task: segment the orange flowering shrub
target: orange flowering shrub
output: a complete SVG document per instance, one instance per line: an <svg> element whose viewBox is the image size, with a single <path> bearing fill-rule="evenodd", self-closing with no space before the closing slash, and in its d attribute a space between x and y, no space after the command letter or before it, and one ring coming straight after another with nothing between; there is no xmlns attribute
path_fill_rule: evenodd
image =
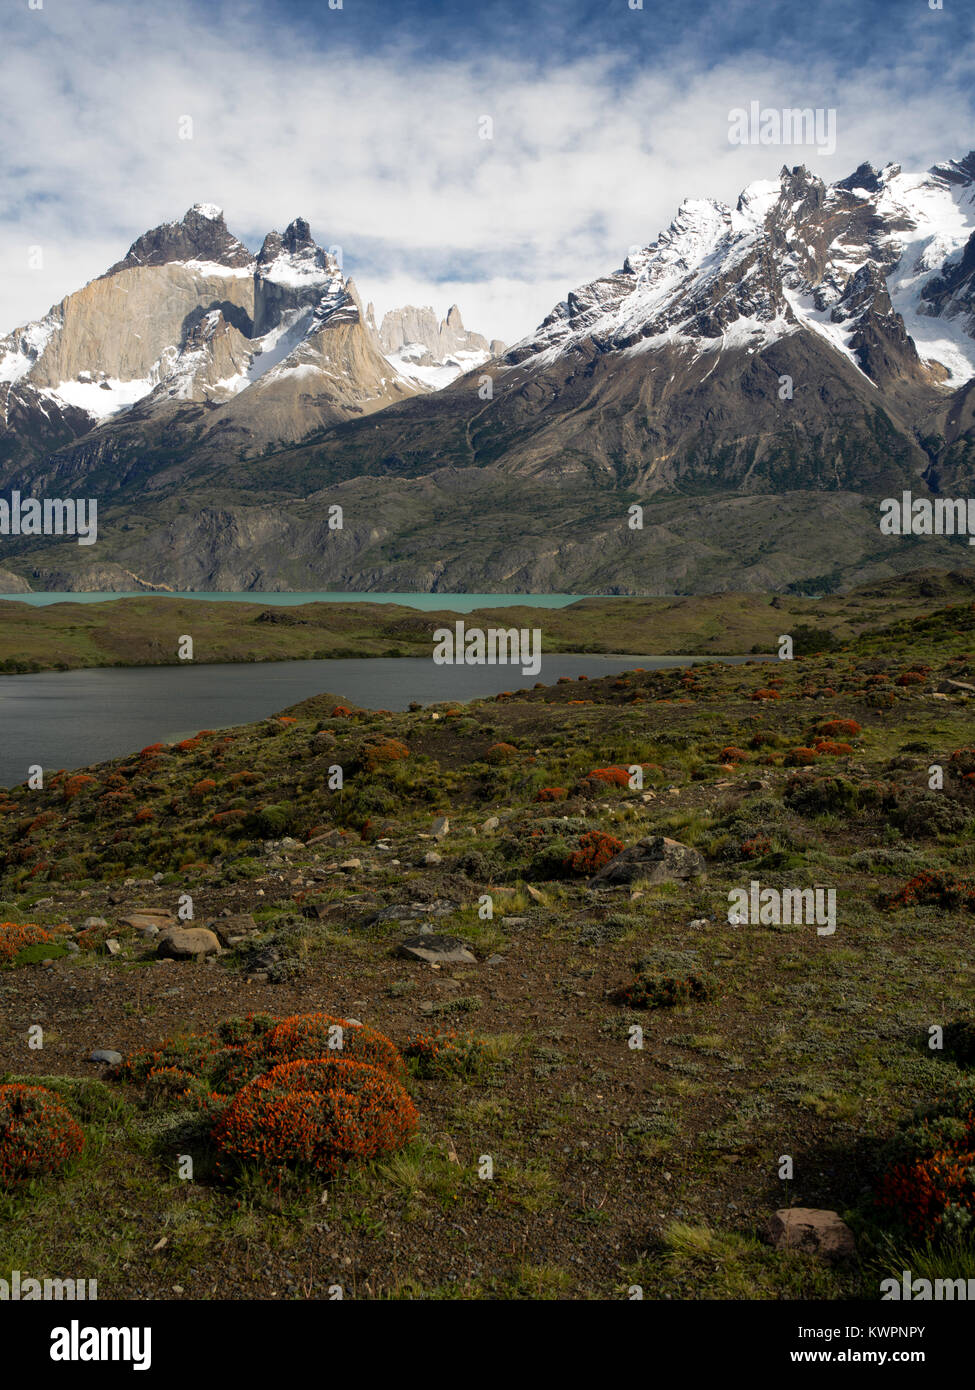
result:
<svg viewBox="0 0 975 1390"><path fill-rule="evenodd" d="M161 742L157 742L143 748L140 752L139 756L144 759L153 758L165 749L166 745Z"/></svg>
<svg viewBox="0 0 975 1390"><path fill-rule="evenodd" d="M853 754L854 749L849 743L820 739L815 742L815 751L818 756L847 756Z"/></svg>
<svg viewBox="0 0 975 1390"><path fill-rule="evenodd" d="M351 717L352 711L350 707L340 704L335 706L331 712L331 717L336 718L340 717L345 718Z"/></svg>
<svg viewBox="0 0 975 1390"><path fill-rule="evenodd" d="M694 970L686 974L670 974L641 968L631 982L617 988L611 995L613 1002L636 1008L647 1008L672 1007L709 999L715 992L715 982L706 972Z"/></svg>
<svg viewBox="0 0 975 1390"><path fill-rule="evenodd" d="M414 1061L414 1070L418 1076L427 1078L446 1073L468 1073L476 1070L483 1056L484 1043L472 1035L463 1035L453 1031L438 1031L431 1033L410 1034L403 1048L403 1054Z"/></svg>
<svg viewBox="0 0 975 1390"><path fill-rule="evenodd" d="M909 1121L904 1132L890 1147L894 1157L881 1177L876 1193L877 1205L908 1227L914 1236L931 1241L950 1226L969 1225L975 1216L975 1107L970 1093L961 1093L936 1105L920 1120Z"/></svg>
<svg viewBox="0 0 975 1390"><path fill-rule="evenodd" d="M965 1153L953 1148L942 1150L908 1164L898 1165L882 1176L876 1200L880 1206L891 1210L909 1226L913 1234L927 1240L937 1235L948 1207L968 1212L970 1217L975 1216L975 1187L971 1176L975 1169L975 1135L969 1135L970 1147Z"/></svg>
<svg viewBox="0 0 975 1390"><path fill-rule="evenodd" d="M134 819L137 824L144 824L150 822L154 819L154 811L148 807L142 807L136 813Z"/></svg>
<svg viewBox="0 0 975 1390"><path fill-rule="evenodd" d="M6 1188L17 1181L59 1173L83 1150L84 1134L59 1097L43 1087L13 1083L0 1085L0 1188Z"/></svg>
<svg viewBox="0 0 975 1390"><path fill-rule="evenodd" d="M614 837L603 832L593 831L580 836L580 848L569 855L563 866L575 874L589 876L594 874L624 849L623 843Z"/></svg>
<svg viewBox="0 0 975 1390"><path fill-rule="evenodd" d="M748 756L747 752L739 747L731 745L722 749L719 754L719 760L724 763L739 763L747 760Z"/></svg>
<svg viewBox="0 0 975 1390"><path fill-rule="evenodd" d="M219 828L224 827L238 823L246 819L248 812L242 809L232 809L215 813L211 816L210 823Z"/></svg>
<svg viewBox="0 0 975 1390"><path fill-rule="evenodd" d="M151 1067L146 1077L146 1094L149 1099L168 1103L185 1101L198 1092L198 1080L193 1074L181 1068L173 1066Z"/></svg>
<svg viewBox="0 0 975 1390"><path fill-rule="evenodd" d="M587 774L585 780L595 780L613 786L624 788L629 788L630 775L626 768L614 766L593 769Z"/></svg>
<svg viewBox="0 0 975 1390"><path fill-rule="evenodd" d="M410 750L406 744L400 740L393 738L382 738L366 743L361 752L361 758L364 769L369 772L376 772L389 763L410 758Z"/></svg>
<svg viewBox="0 0 975 1390"><path fill-rule="evenodd" d="M975 772L975 747L968 747L955 750L949 757L949 769L958 776L967 777Z"/></svg>
<svg viewBox="0 0 975 1390"><path fill-rule="evenodd" d="M781 698L780 693L776 690L769 688L760 688L752 693L750 697L751 701L773 700L777 700Z"/></svg>
<svg viewBox="0 0 975 1390"><path fill-rule="evenodd" d="M180 741L174 746L177 750L183 752L195 750L199 745L201 740L199 734L197 736Z"/></svg>
<svg viewBox="0 0 975 1390"><path fill-rule="evenodd" d="M48 943L54 939L51 933L42 927L32 924L0 923L0 964L8 963L14 960L21 950L31 945Z"/></svg>
<svg viewBox="0 0 975 1390"><path fill-rule="evenodd" d="M881 900L886 908L921 905L934 905L949 909L962 908L975 911L975 880L957 878L945 872L925 870L914 876L896 893L888 895Z"/></svg>
<svg viewBox="0 0 975 1390"><path fill-rule="evenodd" d="M760 834L742 842L741 848L742 856L747 859L753 859L762 857L770 852L772 848L772 840L766 835Z"/></svg>
<svg viewBox="0 0 975 1390"><path fill-rule="evenodd" d="M75 774L64 783L63 794L65 800L70 801L90 786L95 785L96 779L88 774Z"/></svg>
<svg viewBox="0 0 975 1390"><path fill-rule="evenodd" d="M895 683L902 687L923 684L926 677L920 672L916 671L907 671L898 676Z"/></svg>
<svg viewBox="0 0 975 1390"><path fill-rule="evenodd" d="M823 738L829 739L841 734L847 738L859 735L862 727L855 720L849 719L837 718L822 722L816 728L817 735Z"/></svg>
<svg viewBox="0 0 975 1390"><path fill-rule="evenodd" d="M398 1049L387 1037L368 1026L352 1024L343 1019L322 1013L292 1015L282 1020L264 1036L261 1051L273 1064L289 1059L311 1059L332 1056L338 1056L378 1068L399 1079L404 1075L403 1061ZM340 1035L342 1042L341 1050L335 1046Z"/></svg>
<svg viewBox="0 0 975 1390"><path fill-rule="evenodd" d="M368 1161L402 1148L412 1136L417 1126L417 1112L405 1089L386 1072L360 1062L321 1058L286 1062L244 1086L215 1125L211 1135L220 1152L219 1169L250 1161L266 1171L298 1166L312 1169L325 1176L333 1176L354 1161Z"/></svg>
<svg viewBox="0 0 975 1390"><path fill-rule="evenodd" d="M254 785L262 780L261 775L249 770L242 770L232 775L230 779L230 784L232 788L236 790L240 785Z"/></svg>
<svg viewBox="0 0 975 1390"><path fill-rule="evenodd" d="M297 723L296 717L282 715L278 717L278 722L284 725L291 725Z"/></svg>
<svg viewBox="0 0 975 1390"><path fill-rule="evenodd" d="M815 763L817 755L816 750L811 748L800 746L787 751L784 761L786 766L807 766Z"/></svg>
<svg viewBox="0 0 975 1390"><path fill-rule="evenodd" d="M204 778L194 784L190 789L190 795L201 798L216 790L216 781L211 778Z"/></svg>
<svg viewBox="0 0 975 1390"><path fill-rule="evenodd" d="M484 761L494 765L500 765L513 761L518 755L518 749L509 743L499 742L490 746L484 755Z"/></svg>
<svg viewBox="0 0 975 1390"><path fill-rule="evenodd" d="M559 801L565 799L567 795L567 789L559 787L544 787L539 789L535 799L538 802L548 802Z"/></svg>

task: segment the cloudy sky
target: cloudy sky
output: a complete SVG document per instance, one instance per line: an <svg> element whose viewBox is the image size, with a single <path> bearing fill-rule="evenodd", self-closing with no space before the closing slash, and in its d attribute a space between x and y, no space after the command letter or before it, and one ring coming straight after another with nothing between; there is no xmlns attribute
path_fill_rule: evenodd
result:
<svg viewBox="0 0 975 1390"><path fill-rule="evenodd" d="M256 250L266 231L304 215L321 244L342 246L345 269L380 311L403 303L460 304L468 326L511 342L529 331L570 288L618 266L629 248L652 240L685 196L733 200L745 184L801 162L829 180L845 176L865 160L921 168L975 147L975 4L970 0L878 0L719 0L579 0L340 0L208 0L0 0L3 39L0 237L0 333L43 314L49 305L108 267L140 233L202 201L221 204L231 229ZM730 144L729 112L756 100L764 107L822 107L836 110L837 149ZM30 268L33 247L42 248L42 267Z"/></svg>

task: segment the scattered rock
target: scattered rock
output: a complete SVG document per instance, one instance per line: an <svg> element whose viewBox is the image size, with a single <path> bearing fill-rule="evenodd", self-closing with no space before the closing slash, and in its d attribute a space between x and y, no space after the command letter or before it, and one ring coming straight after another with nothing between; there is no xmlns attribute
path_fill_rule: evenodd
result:
<svg viewBox="0 0 975 1390"><path fill-rule="evenodd" d="M589 889L599 889L619 884L628 884L636 880L658 883L679 881L701 876L705 871L705 861L698 851L677 841L659 835L647 837L621 852L606 864L589 882Z"/></svg>
<svg viewBox="0 0 975 1390"><path fill-rule="evenodd" d="M248 937L258 934L260 930L253 917L249 914L236 914L222 917L208 923L208 927L216 936L223 947L237 944Z"/></svg>
<svg viewBox="0 0 975 1390"><path fill-rule="evenodd" d="M96 928L108 927L109 923L105 918L96 916L89 916L82 922L82 929L87 930L87 929Z"/></svg>
<svg viewBox="0 0 975 1390"><path fill-rule="evenodd" d="M396 955L433 964L476 964L476 958L465 942L458 938L430 933L406 939L396 949Z"/></svg>
<svg viewBox="0 0 975 1390"><path fill-rule="evenodd" d="M220 949L220 943L213 931L203 928L174 927L163 933L160 937L157 947L157 955L164 958L183 959L216 954Z"/></svg>
<svg viewBox="0 0 975 1390"><path fill-rule="evenodd" d="M546 897L539 889L532 885L526 885L526 890L529 897L535 902L543 905L547 903Z"/></svg>
<svg viewBox="0 0 975 1390"><path fill-rule="evenodd" d="M500 823L498 816L491 816L485 821L481 827L482 833L491 833L497 829Z"/></svg>
<svg viewBox="0 0 975 1390"><path fill-rule="evenodd" d="M321 846L332 846L339 845L348 841L348 834L340 830L332 830L313 838L306 842L306 848Z"/></svg>
<svg viewBox="0 0 975 1390"><path fill-rule="evenodd" d="M501 918L501 925L506 928L513 929L517 929L529 925L529 918L521 916L506 916Z"/></svg>
<svg viewBox="0 0 975 1390"><path fill-rule="evenodd" d="M501 964L504 962L504 958L501 954L494 953L486 959L486 966L496 966Z"/></svg>
<svg viewBox="0 0 975 1390"><path fill-rule="evenodd" d="M431 828L431 833L434 839L441 840L449 833L449 820L446 816L435 819Z"/></svg>
<svg viewBox="0 0 975 1390"><path fill-rule="evenodd" d="M693 919L688 925L689 930L702 930L706 928L710 925L710 919L705 919Z"/></svg>
<svg viewBox="0 0 975 1390"><path fill-rule="evenodd" d="M441 864L444 858L436 851L430 851L424 855L424 865L432 867Z"/></svg>
<svg viewBox="0 0 975 1390"><path fill-rule="evenodd" d="M457 910L459 904L452 901L438 899L431 903L395 904L382 908L369 918L367 925L376 925L392 922L408 923L420 918L434 918L448 916Z"/></svg>
<svg viewBox="0 0 975 1390"><path fill-rule="evenodd" d="M118 919L119 925L130 927L141 933L150 935L178 926L176 917L168 911L140 908Z"/></svg>
<svg viewBox="0 0 975 1390"><path fill-rule="evenodd" d="M104 943L104 949L110 956L115 956L121 953L121 946L119 942L116 938L108 938Z"/></svg>
<svg viewBox="0 0 975 1390"><path fill-rule="evenodd" d="M117 1066L121 1064L123 1059L122 1054L114 1050L100 1048L93 1051L90 1055L91 1062L100 1063L110 1066Z"/></svg>
<svg viewBox="0 0 975 1390"><path fill-rule="evenodd" d="M832 1260L850 1258L855 1254L855 1241L851 1230L835 1211L797 1207L777 1210L770 1220L769 1231L773 1245L777 1248L796 1249Z"/></svg>
<svg viewBox="0 0 975 1390"><path fill-rule="evenodd" d="M357 871L362 869L362 861L357 858L352 858L343 862L338 866L340 870L347 871Z"/></svg>

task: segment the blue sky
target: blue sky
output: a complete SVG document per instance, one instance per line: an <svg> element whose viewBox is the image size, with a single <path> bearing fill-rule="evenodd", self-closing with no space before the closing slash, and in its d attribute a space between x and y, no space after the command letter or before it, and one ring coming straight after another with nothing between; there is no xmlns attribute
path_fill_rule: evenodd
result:
<svg viewBox="0 0 975 1390"><path fill-rule="evenodd" d="M380 310L402 303L460 304L469 326L510 341L529 331L570 288L619 265L630 247L645 244L668 224L683 196L734 199L747 182L775 175L782 164L804 163L828 180L842 177L864 160L919 168L975 147L975 2L950 0L938 11L925 0L824 0L807 4L645 0L642 11L622 0L347 0L335 11L323 0L167 0L165 7L122 0L0 0L5 41L0 63L4 100L0 221L0 332L35 317L118 258L139 233L200 201L220 203L233 230L255 248L265 232L303 214L322 244L342 246L345 269ZM835 107L838 148L734 146L728 141L728 112L755 99L765 106ZM179 138L189 116L192 139Z"/></svg>

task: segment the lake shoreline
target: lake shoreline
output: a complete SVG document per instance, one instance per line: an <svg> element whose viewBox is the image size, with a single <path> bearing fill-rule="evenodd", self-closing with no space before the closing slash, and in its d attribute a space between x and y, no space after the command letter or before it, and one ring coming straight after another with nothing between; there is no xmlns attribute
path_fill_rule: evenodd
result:
<svg viewBox="0 0 975 1390"><path fill-rule="evenodd" d="M540 628L544 654L646 657L680 653L699 658L756 657L778 649L780 635L802 633L825 644L806 642L805 651L824 650L895 622L926 617L933 599L944 604L972 602L972 586L962 574L921 574L881 581L849 593L815 598L790 594L726 592L702 597L611 598L564 595L488 595L226 594L219 596L64 596L46 605L10 595L0 606L0 674L108 668L168 667L179 665L181 639L192 637L194 660L216 666L302 660L431 657L435 630L464 618L482 628Z"/></svg>
<svg viewBox="0 0 975 1390"><path fill-rule="evenodd" d="M0 743L0 785L10 787L25 781L31 765L53 770L82 768L127 755L149 744L175 742L202 729L231 728L266 720L312 698L320 698L328 709L341 705L372 711L404 712L412 706L465 705L535 684L556 685L561 678L585 683L639 668L654 670L701 664L707 657L543 653L537 678L508 665L450 666L436 664L429 653L424 657L336 659L245 663L191 663L41 672L0 677L0 716L5 737ZM724 657L719 664L737 664L753 658Z"/></svg>

